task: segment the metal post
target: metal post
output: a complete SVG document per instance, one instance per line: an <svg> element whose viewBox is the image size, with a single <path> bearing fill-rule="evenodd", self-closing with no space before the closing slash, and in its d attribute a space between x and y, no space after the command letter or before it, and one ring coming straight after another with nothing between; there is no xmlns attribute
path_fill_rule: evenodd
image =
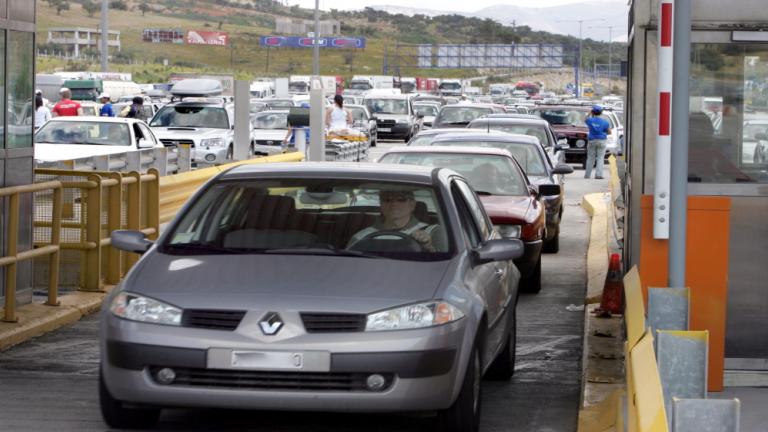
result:
<svg viewBox="0 0 768 432"><path fill-rule="evenodd" d="M674 34L673 39L674 59L672 107L671 187L670 192L670 229L669 252L669 287L686 287L686 246L688 182L689 126L689 86L690 56L691 4L690 0L675 0L674 5Z"/></svg>
<svg viewBox="0 0 768 432"><path fill-rule="evenodd" d="M583 20L579 20L579 40L578 65L576 79L576 97L578 100L581 96L580 87L580 77L582 65L582 28Z"/></svg>
<svg viewBox="0 0 768 432"><path fill-rule="evenodd" d="M319 53L320 53L319 48L320 48L319 43L319 0L315 0L314 19L314 24L315 32L314 30L313 53L313 76L320 76Z"/></svg>
<svg viewBox="0 0 768 432"><path fill-rule="evenodd" d="M109 38L108 34L109 27L108 22L108 18L109 0L102 0L101 15L101 72L108 72L108 42Z"/></svg>

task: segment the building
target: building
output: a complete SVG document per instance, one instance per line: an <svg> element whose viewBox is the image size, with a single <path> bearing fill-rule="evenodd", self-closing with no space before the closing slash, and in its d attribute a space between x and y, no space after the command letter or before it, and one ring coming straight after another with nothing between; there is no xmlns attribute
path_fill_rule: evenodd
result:
<svg viewBox="0 0 768 432"><path fill-rule="evenodd" d="M81 49L88 48L100 49L101 32L99 29L79 28L51 28L48 32L48 37L47 42L57 44L64 46L67 51L72 51L75 57L79 57ZM109 34L108 47L114 50L120 51L121 47L120 36L120 31L109 30Z"/></svg>
<svg viewBox="0 0 768 432"><path fill-rule="evenodd" d="M280 34L297 35L305 35L315 30L314 21L310 20L286 18L276 18L276 33ZM319 32L321 36L331 36L340 34L340 21L336 20L328 20L324 21L319 21Z"/></svg>
<svg viewBox="0 0 768 432"><path fill-rule="evenodd" d="M0 5L0 61L4 62L0 75L0 108L7 113L0 121L0 188L33 183L33 125L32 127L35 66L35 2L27 0L1 0ZM32 249L32 197L28 194L23 194L20 203L19 252ZM20 303L29 302L31 295L32 265L31 261L20 262L17 268L17 299ZM0 199L0 238L8 239L8 199ZM5 268L0 266L0 296L4 302L5 290ZM0 248L4 248L4 242L0 242ZM0 256L6 253L2 250Z"/></svg>

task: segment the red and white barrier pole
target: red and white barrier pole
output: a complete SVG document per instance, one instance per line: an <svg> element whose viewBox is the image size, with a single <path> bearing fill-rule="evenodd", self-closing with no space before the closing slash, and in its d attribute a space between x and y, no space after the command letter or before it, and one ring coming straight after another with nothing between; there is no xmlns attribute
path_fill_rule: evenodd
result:
<svg viewBox="0 0 768 432"><path fill-rule="evenodd" d="M658 64L658 124L656 140L654 200L654 213L653 234L655 239L669 239L669 218L671 179L671 109L673 78L673 22L674 0L662 0L660 4L659 19L659 40L657 60Z"/></svg>

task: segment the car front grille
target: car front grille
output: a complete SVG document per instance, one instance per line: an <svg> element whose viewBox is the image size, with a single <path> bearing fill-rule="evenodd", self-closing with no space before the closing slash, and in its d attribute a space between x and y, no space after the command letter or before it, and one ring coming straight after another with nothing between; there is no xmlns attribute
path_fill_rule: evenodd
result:
<svg viewBox="0 0 768 432"><path fill-rule="evenodd" d="M394 120L378 120L377 122L377 126L379 127L383 127L387 128L388 127L390 128L395 126L396 125L396 121Z"/></svg>
<svg viewBox="0 0 768 432"><path fill-rule="evenodd" d="M256 371L213 369L173 368L176 376L170 386L205 387L238 389L261 390L323 391L367 391L366 384L367 373L324 373L308 372ZM153 380L158 383L157 374L162 367L150 367L150 373ZM390 386L393 380L393 374L383 374L386 382L384 390Z"/></svg>
<svg viewBox="0 0 768 432"><path fill-rule="evenodd" d="M258 145L277 146L281 145L283 141L277 140L257 140L254 142Z"/></svg>
<svg viewBox="0 0 768 432"><path fill-rule="evenodd" d="M190 145L193 149L195 146L194 141L189 139L160 139L160 140L164 146L169 147L175 147L181 145Z"/></svg>
<svg viewBox="0 0 768 432"><path fill-rule="evenodd" d="M187 327L201 328L217 330L234 330L238 327L246 312L244 311L222 310L196 310L184 310L182 317L182 326Z"/></svg>
<svg viewBox="0 0 768 432"><path fill-rule="evenodd" d="M366 320L366 316L361 314L321 313L300 313L305 328L308 333L330 333L353 332L362 332L365 328Z"/></svg>

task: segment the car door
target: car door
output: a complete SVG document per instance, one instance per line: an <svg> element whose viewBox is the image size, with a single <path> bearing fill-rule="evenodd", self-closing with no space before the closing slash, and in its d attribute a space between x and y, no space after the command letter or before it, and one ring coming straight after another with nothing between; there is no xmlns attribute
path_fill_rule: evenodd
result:
<svg viewBox="0 0 768 432"><path fill-rule="evenodd" d="M484 299L488 320L484 358L490 359L502 343L510 324L508 311L514 304L511 294L510 285L510 262L493 262L476 265L468 273L465 278L465 283L476 293ZM462 179L456 178L453 182L452 191L459 210L464 231L468 234L468 242L474 250L487 241L497 236L485 211L482 204L468 184Z"/></svg>

